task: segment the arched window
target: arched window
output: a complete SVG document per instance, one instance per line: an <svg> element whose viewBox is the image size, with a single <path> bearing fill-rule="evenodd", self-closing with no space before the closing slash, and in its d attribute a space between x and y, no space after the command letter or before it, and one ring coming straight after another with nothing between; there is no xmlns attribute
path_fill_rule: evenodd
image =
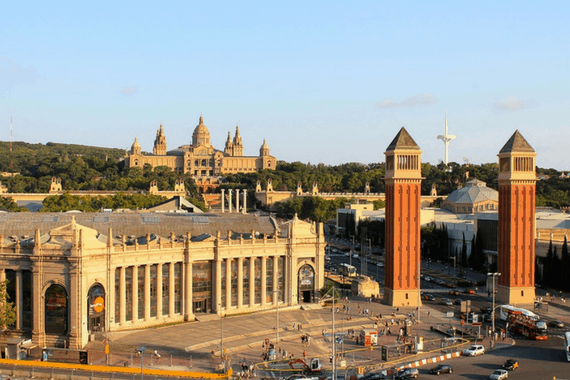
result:
<svg viewBox="0 0 570 380"><path fill-rule="evenodd" d="M99 284L94 284L90 289L88 293L88 313L89 317L88 322L88 330L91 332L96 332L104 330L105 316L105 294L103 286Z"/></svg>
<svg viewBox="0 0 570 380"><path fill-rule="evenodd" d="M53 284L47 289L45 295L45 333L49 334L66 335L68 331L68 296L66 290L60 285Z"/></svg>
<svg viewBox="0 0 570 380"><path fill-rule="evenodd" d="M202 165L200 166L205 166L203 167L207 166L207 161L208 160L202 159L201 163Z"/></svg>
<svg viewBox="0 0 570 380"><path fill-rule="evenodd" d="M139 165L138 159L135 159L134 161L134 165L137 166Z"/></svg>
<svg viewBox="0 0 570 380"><path fill-rule="evenodd" d="M194 166L199 166L199 160L195 160Z"/></svg>

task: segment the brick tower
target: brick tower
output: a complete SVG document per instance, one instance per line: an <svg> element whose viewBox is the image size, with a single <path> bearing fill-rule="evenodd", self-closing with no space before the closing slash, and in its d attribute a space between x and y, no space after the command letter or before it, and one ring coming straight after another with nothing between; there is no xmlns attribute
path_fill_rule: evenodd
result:
<svg viewBox="0 0 570 380"><path fill-rule="evenodd" d="M498 154L499 160L499 191L498 270L501 275L498 282L497 295L499 302L510 304L533 304L535 296L535 191L536 183L535 160L536 154L534 150L517 129Z"/></svg>
<svg viewBox="0 0 570 380"><path fill-rule="evenodd" d="M386 186L386 209L385 218L386 222L385 265L385 288L384 302L393 306L418 306L419 298L420 230L421 160L421 150L403 126L385 152L386 162L385 182Z"/></svg>

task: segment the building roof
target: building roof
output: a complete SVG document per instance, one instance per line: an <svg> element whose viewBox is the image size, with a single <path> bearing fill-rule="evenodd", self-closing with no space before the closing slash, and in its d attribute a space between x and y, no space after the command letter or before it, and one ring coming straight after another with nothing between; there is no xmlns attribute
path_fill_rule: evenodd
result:
<svg viewBox="0 0 570 380"><path fill-rule="evenodd" d="M525 152L532 153L536 152L534 150L526 140L520 133L517 129L500 151L500 153Z"/></svg>
<svg viewBox="0 0 570 380"><path fill-rule="evenodd" d="M481 202L487 200L492 200L498 202L498 193L496 190L486 187L486 183L476 179L467 182L465 186L452 192L446 199L445 202L458 203L462 203L472 204Z"/></svg>
<svg viewBox="0 0 570 380"><path fill-rule="evenodd" d="M409 150L411 149L416 150L420 150L419 146L416 143L411 136L403 126L398 133L388 147L387 147L386 151L393 151L397 149L405 149Z"/></svg>
<svg viewBox="0 0 570 380"><path fill-rule="evenodd" d="M235 234L251 234L252 230L268 236L276 234L276 225L270 217L251 214L228 213L224 214L200 214L150 213L146 212L117 213L0 213L0 233L5 239L11 236L16 236L20 238L34 238L35 230L39 228L42 235L49 231L71 223L73 216L78 224L97 230L100 234L107 235L110 227L114 238L125 236L143 236L150 232L159 236L168 237L173 233L178 236L183 235L189 232L193 236L205 234L215 236L219 230L223 237L231 230Z"/></svg>

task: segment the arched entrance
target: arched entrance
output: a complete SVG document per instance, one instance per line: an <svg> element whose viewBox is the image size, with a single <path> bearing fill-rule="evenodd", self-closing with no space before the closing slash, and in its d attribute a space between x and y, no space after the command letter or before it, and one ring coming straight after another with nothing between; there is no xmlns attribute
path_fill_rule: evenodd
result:
<svg viewBox="0 0 570 380"><path fill-rule="evenodd" d="M45 295L45 333L63 336L67 335L68 331L68 297L67 292L63 286L55 284L47 288Z"/></svg>
<svg viewBox="0 0 570 380"><path fill-rule="evenodd" d="M311 265L305 264L299 269L298 276L298 302L310 303L314 301L314 282L315 274L314 270Z"/></svg>
<svg viewBox="0 0 570 380"><path fill-rule="evenodd" d="M90 289L88 293L88 311L87 309L88 317L88 332L92 333L105 331L105 294L104 289L102 285L97 283L93 285Z"/></svg>

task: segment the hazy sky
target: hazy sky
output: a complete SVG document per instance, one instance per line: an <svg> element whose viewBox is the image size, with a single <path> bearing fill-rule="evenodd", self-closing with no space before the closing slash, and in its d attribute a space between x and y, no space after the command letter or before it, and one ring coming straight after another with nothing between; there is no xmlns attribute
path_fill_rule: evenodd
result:
<svg viewBox="0 0 570 380"><path fill-rule="evenodd" d="M384 151L401 126L405 126L423 151L422 161L436 164L444 158L444 143L435 137L444 133L444 117L447 109L449 132L458 138L450 143L449 161L479 163L496 162L499 150L517 128L538 153L537 166L570 171L569 139L570 101L570 1L321 1L270 1L248 2L185 1L37 2L3 2L0 26L0 140L9 141L10 116L14 117L13 141L70 143L128 149L137 135L144 151L150 151L159 125L163 123L169 150L188 143L202 113L215 147L222 150L229 130L239 124L246 155L257 155L265 137L273 155L281 160L331 164L350 162L384 162Z"/></svg>

